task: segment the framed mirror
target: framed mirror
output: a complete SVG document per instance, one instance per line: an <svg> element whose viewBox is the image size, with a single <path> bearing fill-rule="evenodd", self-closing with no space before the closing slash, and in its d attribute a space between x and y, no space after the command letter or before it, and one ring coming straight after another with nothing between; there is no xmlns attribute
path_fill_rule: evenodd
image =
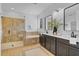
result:
<svg viewBox="0 0 79 59"><path fill-rule="evenodd" d="M64 30L71 31L79 31L79 4L77 3L75 4L74 4L64 9Z"/></svg>
<svg viewBox="0 0 79 59"><path fill-rule="evenodd" d="M43 20L44 19L40 18L40 29L44 28L43 27Z"/></svg>

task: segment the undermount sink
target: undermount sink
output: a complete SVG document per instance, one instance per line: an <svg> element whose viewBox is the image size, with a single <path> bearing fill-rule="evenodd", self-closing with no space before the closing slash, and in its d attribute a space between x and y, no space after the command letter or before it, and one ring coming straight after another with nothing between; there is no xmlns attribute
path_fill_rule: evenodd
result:
<svg viewBox="0 0 79 59"><path fill-rule="evenodd" d="M66 39L69 40L70 44L77 44L77 42L79 42L78 38L74 38L68 35L60 35L64 38L68 38Z"/></svg>
<svg viewBox="0 0 79 59"><path fill-rule="evenodd" d="M57 37L62 38L68 40L69 40L70 44L76 44L74 45L78 44L75 42L79 42L79 38L75 38L70 36L71 35L61 35L59 34L55 35L51 34L47 33L49 34L45 33L44 34Z"/></svg>
<svg viewBox="0 0 79 59"><path fill-rule="evenodd" d="M79 42L76 42L77 46L79 46Z"/></svg>
<svg viewBox="0 0 79 59"><path fill-rule="evenodd" d="M69 42L71 43L69 44L78 44L75 42L78 42L78 38L70 38Z"/></svg>

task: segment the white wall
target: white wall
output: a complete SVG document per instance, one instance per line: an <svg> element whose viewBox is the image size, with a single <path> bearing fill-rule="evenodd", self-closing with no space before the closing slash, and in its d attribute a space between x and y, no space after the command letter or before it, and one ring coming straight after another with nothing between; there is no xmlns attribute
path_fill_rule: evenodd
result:
<svg viewBox="0 0 79 59"><path fill-rule="evenodd" d="M6 11L8 12L3 12L3 16L5 16L17 18L24 18L24 14L16 11Z"/></svg>
<svg viewBox="0 0 79 59"><path fill-rule="evenodd" d="M46 9L38 15L38 30L45 31L42 29L40 29L40 18L43 18L49 15L53 15L51 16L56 17L61 20L62 23L63 21L63 10L64 8L69 6L73 4L71 3L59 3L61 4L55 3L57 4L53 4ZM54 11L58 9L62 9L57 13ZM64 30L62 29L63 25L62 25L59 30L61 29Z"/></svg>
<svg viewBox="0 0 79 59"><path fill-rule="evenodd" d="M25 18L25 25L26 31L37 31L37 16L35 15L31 15L27 14L29 15L22 14L24 13L10 11L11 12L7 12L3 13L4 16L8 16L17 18ZM29 25L31 25L31 29L28 28ZM24 17L24 16L25 16L26 17Z"/></svg>
<svg viewBox="0 0 79 59"><path fill-rule="evenodd" d="M58 29L58 31L60 34L63 30L64 22L64 17L63 13L64 9L60 9L62 10L59 10L59 12L55 12L57 11L53 12L53 19L55 19L59 21L60 24L61 22L61 24Z"/></svg>
<svg viewBox="0 0 79 59"><path fill-rule="evenodd" d="M20 12L14 11L10 11L8 12L4 12L3 14L4 16L8 16L16 18L23 18L24 19L25 18L25 27L26 31L37 31L37 16L35 15L31 15L27 14L29 15L25 14L24 14ZM29 25L31 25L31 29L28 28ZM26 17L24 17L24 16L25 16Z"/></svg>
<svg viewBox="0 0 79 59"><path fill-rule="evenodd" d="M46 32L45 31L44 29L40 29L40 18L44 18L49 15L52 15L53 18L53 12L58 8L60 7L56 5L57 6L52 5L50 6L41 13L38 15L38 30L42 32ZM53 7L52 8L52 6L53 6Z"/></svg>
<svg viewBox="0 0 79 59"><path fill-rule="evenodd" d="M26 25L25 27L27 32L30 31L37 31L37 16L35 15L27 15L25 16L26 22L25 21ZM28 27L31 26L31 28Z"/></svg>
<svg viewBox="0 0 79 59"><path fill-rule="evenodd" d="M58 12L57 12L51 8L48 8L48 10L46 10L41 14L39 15L38 22L38 30L39 28L41 32L42 31L46 31L44 29L40 29L39 27L40 27L40 18L43 18L49 15L53 15L52 16L54 20L56 18L59 22L60 20L60 24L61 22L62 24L59 28L58 31L63 31L63 13L63 9L62 9Z"/></svg>
<svg viewBox="0 0 79 59"><path fill-rule="evenodd" d="M55 3L49 6L49 7L39 14L39 17L45 17L52 14L54 11L61 8L61 9L69 6L73 4L71 3Z"/></svg>

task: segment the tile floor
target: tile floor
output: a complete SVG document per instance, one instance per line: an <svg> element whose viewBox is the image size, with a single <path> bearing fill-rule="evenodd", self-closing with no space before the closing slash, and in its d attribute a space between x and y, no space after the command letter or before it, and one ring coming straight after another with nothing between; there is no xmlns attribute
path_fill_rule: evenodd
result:
<svg viewBox="0 0 79 59"><path fill-rule="evenodd" d="M55 56L53 54L48 51L39 44L34 44L36 45L33 45L21 47L10 49L5 50L1 51L1 55L4 56Z"/></svg>

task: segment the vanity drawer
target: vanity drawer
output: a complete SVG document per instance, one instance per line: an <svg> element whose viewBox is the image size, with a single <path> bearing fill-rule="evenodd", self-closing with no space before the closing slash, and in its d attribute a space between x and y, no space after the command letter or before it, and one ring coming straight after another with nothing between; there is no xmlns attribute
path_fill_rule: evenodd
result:
<svg viewBox="0 0 79 59"><path fill-rule="evenodd" d="M69 40L64 39L60 38L57 38L57 41L61 42L65 44L69 44Z"/></svg>

